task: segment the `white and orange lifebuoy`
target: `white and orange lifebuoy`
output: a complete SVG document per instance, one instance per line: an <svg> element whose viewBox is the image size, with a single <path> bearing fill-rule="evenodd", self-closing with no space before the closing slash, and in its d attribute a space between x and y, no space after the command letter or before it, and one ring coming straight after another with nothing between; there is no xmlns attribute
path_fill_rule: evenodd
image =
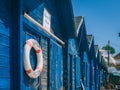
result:
<svg viewBox="0 0 120 90"><path fill-rule="evenodd" d="M36 40L32 39L28 39L30 40L27 40L25 45L24 48L24 67L27 75L31 78L37 78L40 74L42 72L43 64L43 60L42 51L39 44ZM30 51L32 47L34 48L37 56L37 65L35 70L32 69L30 62Z"/></svg>

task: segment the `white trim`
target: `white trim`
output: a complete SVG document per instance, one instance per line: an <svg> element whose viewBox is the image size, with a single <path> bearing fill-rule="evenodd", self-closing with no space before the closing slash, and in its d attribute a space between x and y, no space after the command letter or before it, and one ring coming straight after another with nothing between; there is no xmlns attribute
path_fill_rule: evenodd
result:
<svg viewBox="0 0 120 90"><path fill-rule="evenodd" d="M83 17L82 17L78 27L77 30L77 36L78 36L80 28L83 22Z"/></svg>
<svg viewBox="0 0 120 90"><path fill-rule="evenodd" d="M83 83L81 79L80 79L82 87L83 90L85 90L85 88Z"/></svg>
<svg viewBox="0 0 120 90"><path fill-rule="evenodd" d="M92 35L89 47L89 50L92 44L93 36L92 34L91 37Z"/></svg>
<svg viewBox="0 0 120 90"><path fill-rule="evenodd" d="M46 30L43 26L30 16L26 13L24 13L24 17L30 21L37 26L47 33L47 34L51 36L63 45L65 44L65 43L52 33L50 32L47 31L49 30Z"/></svg>

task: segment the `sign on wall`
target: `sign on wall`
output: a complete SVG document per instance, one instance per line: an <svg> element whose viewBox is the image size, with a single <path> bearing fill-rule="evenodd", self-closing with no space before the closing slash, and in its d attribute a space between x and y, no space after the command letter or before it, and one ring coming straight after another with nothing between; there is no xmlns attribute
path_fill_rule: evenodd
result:
<svg viewBox="0 0 120 90"><path fill-rule="evenodd" d="M50 31L51 21L51 16L49 12L44 8L43 19L43 26L46 30Z"/></svg>

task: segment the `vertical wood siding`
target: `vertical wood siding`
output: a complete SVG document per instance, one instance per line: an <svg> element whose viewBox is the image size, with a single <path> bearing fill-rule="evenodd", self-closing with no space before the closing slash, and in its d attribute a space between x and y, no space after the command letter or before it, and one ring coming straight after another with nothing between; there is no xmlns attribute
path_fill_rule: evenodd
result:
<svg viewBox="0 0 120 90"><path fill-rule="evenodd" d="M67 46L68 52L67 51L68 56L68 60L66 60L67 66L67 68L63 68L67 70L67 73L64 74L67 76L67 80L66 78L67 82L66 84L65 82L66 86L66 88L65 86L66 90L75 90L76 88L80 88L80 75L79 77L80 73L80 66L77 66L80 65L79 61L80 63L80 59L78 58L80 58L77 54L78 52L77 53L77 48L75 47L77 47L75 39L72 38L68 40L68 48ZM79 80L75 80L77 79L77 76ZM76 57L77 56L77 59ZM78 64L77 63L78 61Z"/></svg>
<svg viewBox="0 0 120 90"><path fill-rule="evenodd" d="M10 29L9 22L10 24L9 20L10 22L9 18L10 20L10 14L9 10L10 8L8 2L10 1L5 0L1 2L0 5L0 90L9 90L10 88L10 79L11 81L10 76L10 57L11 59L10 54L10 38L9 40L10 36Z"/></svg>
<svg viewBox="0 0 120 90"><path fill-rule="evenodd" d="M55 42L51 40L50 43L50 64L49 62L50 68L49 67L50 71L50 74L49 72L50 76L49 79L50 79L49 83L50 87L49 85L50 90L62 90L63 86L63 62L62 51L62 47Z"/></svg>

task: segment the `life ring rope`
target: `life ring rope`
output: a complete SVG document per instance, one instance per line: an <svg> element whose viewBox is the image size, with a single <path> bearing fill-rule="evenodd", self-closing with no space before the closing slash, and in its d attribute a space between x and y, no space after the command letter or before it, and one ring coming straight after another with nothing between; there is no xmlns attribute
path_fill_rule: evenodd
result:
<svg viewBox="0 0 120 90"><path fill-rule="evenodd" d="M24 67L27 75L31 78L37 78L40 74L42 72L43 66L43 62L42 49L41 49L39 44L36 40L32 39L28 39L30 40L27 40L25 45L24 48ZM37 56L37 65L35 70L32 69L30 62L30 51L32 47L35 49L35 52Z"/></svg>

